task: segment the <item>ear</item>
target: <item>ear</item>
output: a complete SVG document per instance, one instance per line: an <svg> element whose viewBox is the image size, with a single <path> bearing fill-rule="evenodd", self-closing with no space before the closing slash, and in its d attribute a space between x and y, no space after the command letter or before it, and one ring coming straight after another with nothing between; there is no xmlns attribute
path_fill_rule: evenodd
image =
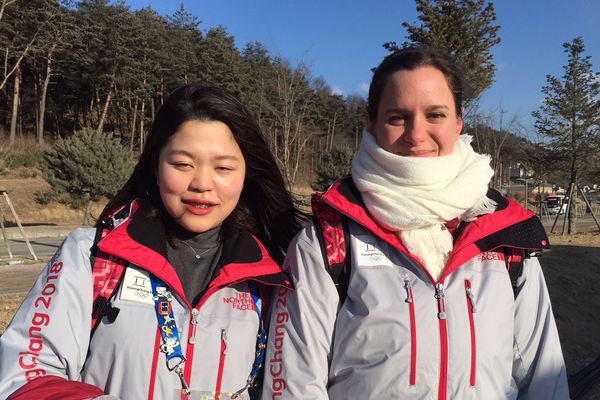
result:
<svg viewBox="0 0 600 400"><path fill-rule="evenodd" d="M461 114L458 116L457 121L457 127L456 134L457 138L461 133L464 125L463 116L464 112L464 108L461 109Z"/></svg>
<svg viewBox="0 0 600 400"><path fill-rule="evenodd" d="M457 138L461 134L464 124L462 117L461 117L457 119L457 123L456 134Z"/></svg>

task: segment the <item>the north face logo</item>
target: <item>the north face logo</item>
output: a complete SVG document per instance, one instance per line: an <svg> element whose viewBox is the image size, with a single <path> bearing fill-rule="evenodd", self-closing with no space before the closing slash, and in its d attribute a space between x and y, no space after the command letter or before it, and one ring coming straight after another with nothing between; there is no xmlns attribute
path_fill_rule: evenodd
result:
<svg viewBox="0 0 600 400"><path fill-rule="evenodd" d="M255 304L250 293L246 292L242 293L236 293L234 296L223 298L223 302L227 304L231 304L233 309L243 311L249 310L250 311L255 311Z"/></svg>
<svg viewBox="0 0 600 400"><path fill-rule="evenodd" d="M481 262L482 261L494 261L492 260L504 261L504 254L497 252L482 252L484 253L480 253L477 257L477 260Z"/></svg>

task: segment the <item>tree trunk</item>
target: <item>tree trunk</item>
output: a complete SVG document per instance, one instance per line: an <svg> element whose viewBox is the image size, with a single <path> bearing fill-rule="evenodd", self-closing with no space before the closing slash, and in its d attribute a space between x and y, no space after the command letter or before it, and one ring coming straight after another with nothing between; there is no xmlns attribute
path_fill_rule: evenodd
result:
<svg viewBox="0 0 600 400"><path fill-rule="evenodd" d="M20 89L20 82L21 72L19 67L16 71L14 75L14 82L13 99L11 121L10 128L9 143L14 143L16 139L16 130L18 118Z"/></svg>
<svg viewBox="0 0 600 400"><path fill-rule="evenodd" d="M150 101L151 111L151 120L154 121L155 117L155 108L154 99L151 95Z"/></svg>
<svg viewBox="0 0 600 400"><path fill-rule="evenodd" d="M160 105L164 104L164 76L165 75L161 74L160 83L160 94L159 92L160 97L159 99L160 103L159 103Z"/></svg>
<svg viewBox="0 0 600 400"><path fill-rule="evenodd" d="M86 206L85 205L84 218L82 224L82 225L86 226L91 224L91 216L92 200L89 191L86 191L84 194Z"/></svg>
<svg viewBox="0 0 600 400"><path fill-rule="evenodd" d="M38 136L38 144L44 144L44 128L45 114L47 91L51 75L51 70L52 56L58 44L57 42L54 42L48 50L47 57L46 75L42 87L42 91L40 97L39 107Z"/></svg>
<svg viewBox="0 0 600 400"><path fill-rule="evenodd" d="M571 235L576 233L576 222L575 220L576 216L574 212L574 203L572 195L577 189L577 150L577 121L575 113L571 116L571 155L570 178L568 216L568 234Z"/></svg>
<svg viewBox="0 0 600 400"><path fill-rule="evenodd" d="M569 187L569 191L568 195L569 195L567 210L567 232L569 235L576 234L576 223L575 206L575 202L573 198L573 194L576 193L577 188L577 184L576 180L572 180Z"/></svg>
<svg viewBox="0 0 600 400"><path fill-rule="evenodd" d="M333 148L335 135L335 131L337 119L337 112L335 112L333 118L333 120L331 126L331 132L330 134L331 136L329 148L330 152Z"/></svg>
<svg viewBox="0 0 600 400"><path fill-rule="evenodd" d="M133 151L134 146L134 142L135 132L137 121L138 100L136 97L135 101L135 105L133 111L133 116L131 125L130 138L130 151Z"/></svg>
<svg viewBox="0 0 600 400"><path fill-rule="evenodd" d="M40 94L40 90L39 89L41 85L41 75L39 72L35 74L34 85L34 97L35 99L39 99ZM36 137L38 133L40 112L39 107L39 103L38 101L34 110L35 126L35 131Z"/></svg>
<svg viewBox="0 0 600 400"><path fill-rule="evenodd" d="M144 130L145 108L145 102L146 101L142 100L140 118L140 154L143 150L144 144L145 139Z"/></svg>
<svg viewBox="0 0 600 400"><path fill-rule="evenodd" d="M96 89L95 94L95 96L92 96L89 106L88 113L83 115L82 126L87 128L91 127L93 119L94 111L96 102L98 98L98 89Z"/></svg>
<svg viewBox="0 0 600 400"><path fill-rule="evenodd" d="M3 75L5 77L7 76L8 72L8 64L9 54L9 50L8 46L5 50L4 58Z"/></svg>
<svg viewBox="0 0 600 400"><path fill-rule="evenodd" d="M115 79L114 76L113 76L109 89L107 96L100 119L99 123L98 124L97 130L102 130L105 122L113 91L114 83Z"/></svg>

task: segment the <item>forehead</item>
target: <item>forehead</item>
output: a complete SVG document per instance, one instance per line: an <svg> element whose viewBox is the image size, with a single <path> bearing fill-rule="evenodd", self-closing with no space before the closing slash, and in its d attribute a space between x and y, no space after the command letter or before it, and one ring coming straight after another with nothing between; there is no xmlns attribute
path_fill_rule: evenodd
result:
<svg viewBox="0 0 600 400"><path fill-rule="evenodd" d="M231 130L224 122L217 121L191 120L182 124L179 128L169 139L162 151L185 150L189 152L210 153L238 153L241 151L237 142Z"/></svg>
<svg viewBox="0 0 600 400"><path fill-rule="evenodd" d="M411 70L402 70L396 71L387 77L383 90L382 97L405 96L418 94L422 96L426 95L437 96L441 98L448 98L452 99L452 92L447 77L441 71L434 67L426 66Z"/></svg>

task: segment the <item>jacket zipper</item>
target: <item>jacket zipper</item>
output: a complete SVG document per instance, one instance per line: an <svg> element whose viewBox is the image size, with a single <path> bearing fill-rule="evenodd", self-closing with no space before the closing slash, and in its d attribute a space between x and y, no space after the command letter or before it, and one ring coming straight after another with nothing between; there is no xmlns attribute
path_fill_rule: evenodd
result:
<svg viewBox="0 0 600 400"><path fill-rule="evenodd" d="M198 321L199 309L197 308L192 308L190 320L190 324L188 330L188 345L185 352L186 361L180 375L180 379L188 385L191 385L191 376L194 352L194 346L196 342L196 334ZM183 399L187 399L188 397L184 391L181 397ZM185 385L182 385L186 390Z"/></svg>
<svg viewBox="0 0 600 400"><path fill-rule="evenodd" d="M470 386L474 387L476 380L476 335L474 319L474 315L477 311L474 296L472 292L471 283L469 279L465 279L465 288L466 294L469 319L471 340L471 363L470 382Z"/></svg>
<svg viewBox="0 0 600 400"><path fill-rule="evenodd" d="M192 309L191 326L190 334L188 339L188 343L192 345L194 345L196 341L196 335L198 320L199 310L196 308Z"/></svg>
<svg viewBox="0 0 600 400"><path fill-rule="evenodd" d="M410 373L409 384L413 387L416 383L416 357L417 345L416 324L414 298L411 285L409 279L405 279L404 282L405 283L404 288L405 288L407 297L406 297L405 301L409 306L410 327L411 339L411 350Z"/></svg>
<svg viewBox="0 0 600 400"><path fill-rule="evenodd" d="M216 384L215 391L215 400L219 400L221 397L220 392L221 394L221 388L224 366L227 349L227 343L226 330L221 328L221 338L220 353Z"/></svg>
<svg viewBox="0 0 600 400"><path fill-rule="evenodd" d="M448 342L447 323L446 319L447 317L445 303L445 297L443 284L441 282L436 285L435 292L435 298L437 299L438 311L438 316L440 332L440 349L441 353L440 362L440 375L438 395L439 400L446 400L447 394L448 352Z"/></svg>

